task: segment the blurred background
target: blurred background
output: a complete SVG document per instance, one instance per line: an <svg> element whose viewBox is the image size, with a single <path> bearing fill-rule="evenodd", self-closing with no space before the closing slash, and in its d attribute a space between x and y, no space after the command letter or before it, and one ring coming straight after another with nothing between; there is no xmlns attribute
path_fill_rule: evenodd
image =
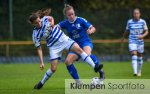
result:
<svg viewBox="0 0 150 94"><path fill-rule="evenodd" d="M94 43L94 48L93 53L97 55L101 60L101 61L106 62L126 61L130 61L130 54L128 50L128 45L127 40L125 43L121 43L120 40L124 31L125 31L126 24L128 19L132 18L132 12L134 8L140 8L141 12L141 18L145 19L149 28L150 24L150 0L0 0L0 63L34 63L38 63L37 53L35 48L32 42L32 28L33 28L27 21L30 14L33 12L43 8L52 8L52 13L50 14L54 17L55 21L55 25L56 24L65 19L65 18L62 11L65 3L67 3L73 6L76 12L76 15L85 18L95 26L97 30L95 34L91 35L90 36ZM144 58L146 61L150 61L150 35L148 35L145 41L145 49ZM46 43L42 43L43 52L44 54L44 58L45 62L49 62L49 53L48 49L45 44ZM67 52L64 51L62 60L64 60L66 56Z"/></svg>

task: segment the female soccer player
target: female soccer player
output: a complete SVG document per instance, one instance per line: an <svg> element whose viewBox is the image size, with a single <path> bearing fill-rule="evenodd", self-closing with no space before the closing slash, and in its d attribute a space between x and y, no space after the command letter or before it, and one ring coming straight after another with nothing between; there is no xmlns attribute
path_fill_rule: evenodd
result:
<svg viewBox="0 0 150 94"><path fill-rule="evenodd" d="M43 78L38 84L36 84L34 88L36 89L40 89L44 84L52 75L56 70L57 68L58 60L61 58L62 52L65 49L78 53L84 61L88 63L89 65L93 67L95 72L97 72L103 67L99 65L95 65L93 61L78 45L78 44L71 39L63 33L61 29L56 25L54 25L54 21L53 17L47 15L51 14L50 13L50 9L45 9L47 10L39 10L38 12L34 13L31 14L29 18L29 22L34 26L32 38L35 45L36 48L37 46L37 51L40 61L40 67L42 71L44 69L44 65L43 58L42 49L40 45L40 41L43 39L46 40L47 45L49 49L50 55L51 64L51 68L48 69Z"/></svg>
<svg viewBox="0 0 150 94"><path fill-rule="evenodd" d="M91 40L88 35L89 34L91 34L95 32L96 31L95 27L92 26L86 19L79 17L75 16L75 12L73 7L70 5L66 4L63 11L64 15L68 18L66 20L62 21L58 24L61 28L66 29L67 32L70 38L74 40L76 42L77 42L80 47L92 58L95 64L99 64L99 61L95 55L91 54L93 47L92 41ZM70 68L69 70L68 66L72 66L75 70L75 68L72 64L73 61L74 63L74 61L79 59L80 57L80 55L74 52L70 52L67 57L65 62L67 66L69 72L70 72ZM103 70L101 70L99 71L100 75L100 79L103 80L104 78L104 74ZM75 79L79 79L79 77L77 76L78 78L74 78L74 76L71 76Z"/></svg>
<svg viewBox="0 0 150 94"><path fill-rule="evenodd" d="M148 28L146 23L145 20L141 19L140 16L140 11L137 7L135 10L134 8L133 15L133 19L128 20L126 28L126 30L123 35L123 39L124 41L124 37L128 35L129 33L129 49L131 53L132 57L132 65L134 73L134 76L141 76L141 70L143 62L142 55L144 52L144 39L148 34Z"/></svg>

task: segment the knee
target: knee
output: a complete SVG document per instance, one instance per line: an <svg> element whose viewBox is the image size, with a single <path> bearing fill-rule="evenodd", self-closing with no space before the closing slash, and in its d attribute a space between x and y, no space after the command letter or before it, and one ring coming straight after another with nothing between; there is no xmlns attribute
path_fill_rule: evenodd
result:
<svg viewBox="0 0 150 94"><path fill-rule="evenodd" d="M92 51L91 48L87 48L85 49L84 47L84 50L87 55L91 55L92 54L91 51Z"/></svg>
<svg viewBox="0 0 150 94"><path fill-rule="evenodd" d="M137 56L137 54L130 54L133 56Z"/></svg>
<svg viewBox="0 0 150 94"><path fill-rule="evenodd" d="M131 53L132 56L137 56L137 53Z"/></svg>
<svg viewBox="0 0 150 94"><path fill-rule="evenodd" d="M88 55L91 55L91 51L86 51L84 52Z"/></svg>
<svg viewBox="0 0 150 94"><path fill-rule="evenodd" d="M65 63L66 65L67 66L71 64L72 62L72 60L70 59L66 59Z"/></svg>
<svg viewBox="0 0 150 94"><path fill-rule="evenodd" d="M52 66L51 69L54 74L57 69L57 66Z"/></svg>
<svg viewBox="0 0 150 94"><path fill-rule="evenodd" d="M137 53L135 52L131 52L132 57L133 56L137 56Z"/></svg>

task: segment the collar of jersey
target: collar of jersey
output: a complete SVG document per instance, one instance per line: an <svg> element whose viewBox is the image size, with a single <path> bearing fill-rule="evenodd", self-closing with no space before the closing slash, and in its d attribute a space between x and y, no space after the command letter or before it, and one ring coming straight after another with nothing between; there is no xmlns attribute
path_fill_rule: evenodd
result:
<svg viewBox="0 0 150 94"><path fill-rule="evenodd" d="M69 23L74 23L76 21L77 17L78 16L76 16L74 21L71 22L68 18Z"/></svg>
<svg viewBox="0 0 150 94"><path fill-rule="evenodd" d="M137 20L136 20L133 18L132 20L135 22L137 22L141 20L141 18L140 18Z"/></svg>

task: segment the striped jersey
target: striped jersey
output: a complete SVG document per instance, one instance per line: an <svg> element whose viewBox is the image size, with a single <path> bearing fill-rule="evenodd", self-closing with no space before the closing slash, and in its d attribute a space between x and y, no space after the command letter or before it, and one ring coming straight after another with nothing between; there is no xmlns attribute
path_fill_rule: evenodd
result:
<svg viewBox="0 0 150 94"><path fill-rule="evenodd" d="M144 30L148 30L147 24L146 24L145 20L141 19L140 19L137 21L133 20L135 19L131 19L129 20L128 20L126 28L126 32L127 30L129 33L129 43L133 43L137 42L137 41L142 43L143 44L144 43L143 40L139 40L138 37L138 36L143 34L144 32Z"/></svg>
<svg viewBox="0 0 150 94"><path fill-rule="evenodd" d="M50 23L48 19L48 16L44 16L41 20L42 26L40 28L36 28L36 26L33 30L32 38L34 43L36 47L39 47L40 45L40 41L43 40L41 39L46 40L47 45L48 47L52 47L58 40L59 42L60 37L64 34L61 29L57 26L56 25L52 27L51 28Z"/></svg>

